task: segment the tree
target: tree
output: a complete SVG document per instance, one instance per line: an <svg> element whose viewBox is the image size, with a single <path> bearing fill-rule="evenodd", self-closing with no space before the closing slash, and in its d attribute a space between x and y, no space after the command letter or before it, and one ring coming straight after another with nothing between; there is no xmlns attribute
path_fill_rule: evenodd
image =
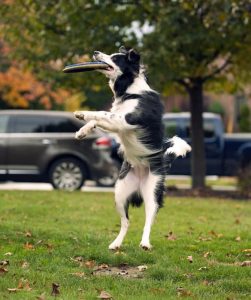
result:
<svg viewBox="0 0 251 300"><path fill-rule="evenodd" d="M202 119L203 105L203 93L214 81L222 85L232 77L236 83L246 82L250 78L251 54L251 23L250 16L251 6L249 0L160 0L150 1L144 0L115 2L106 0L93 2L82 0L66 1L15 0L15 6L10 0L0 7L3 16L2 20L6 39L10 44L15 46L15 56L26 60L36 71L41 76L54 80L56 84L78 88L83 85L93 88L98 85L105 86L103 77L81 76L67 77L58 72L66 62L77 60L95 50L101 49L107 52L113 52L115 48L123 44L130 44L143 50L145 59L148 63L153 84L161 93L169 85L181 86L189 94L191 111L192 141L192 175L194 188L205 187L205 164ZM138 34L143 27L147 29Z"/></svg>
<svg viewBox="0 0 251 300"><path fill-rule="evenodd" d="M213 0L209 1L193 0L178 0L176 1L157 1L157 7L153 3L145 5L142 0L141 7L154 29L154 30L143 38L143 43L150 65L154 69L155 81L164 86L166 82L172 82L184 87L188 94L190 99L192 144L192 166L193 188L205 187L205 173L206 169L205 162L202 118L203 106L203 92L211 81L222 79L227 80L230 74L238 80L250 79L251 51L251 23L250 14L251 8L250 1Z"/></svg>

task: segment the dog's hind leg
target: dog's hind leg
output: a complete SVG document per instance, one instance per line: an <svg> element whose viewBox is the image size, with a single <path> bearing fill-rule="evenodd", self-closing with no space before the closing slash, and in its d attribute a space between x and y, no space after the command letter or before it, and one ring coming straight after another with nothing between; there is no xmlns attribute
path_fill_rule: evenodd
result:
<svg viewBox="0 0 251 300"><path fill-rule="evenodd" d="M128 170L124 169L123 168L124 166L125 168L125 162L123 166L120 175L121 175L118 180L115 187L115 200L116 208L121 218L121 228L119 233L115 240L109 245L109 250L114 250L120 248L121 245L127 232L129 225L128 211L129 203L130 196L136 192L138 190L139 186L139 181L133 170L129 168Z"/></svg>
<svg viewBox="0 0 251 300"><path fill-rule="evenodd" d="M150 236L151 228L158 210L162 205L163 198L164 182L164 175L159 175L153 174L150 170L149 173L141 182L141 191L143 198L145 206L145 224L143 232L142 239L140 245L143 249L147 250L151 248L150 240Z"/></svg>

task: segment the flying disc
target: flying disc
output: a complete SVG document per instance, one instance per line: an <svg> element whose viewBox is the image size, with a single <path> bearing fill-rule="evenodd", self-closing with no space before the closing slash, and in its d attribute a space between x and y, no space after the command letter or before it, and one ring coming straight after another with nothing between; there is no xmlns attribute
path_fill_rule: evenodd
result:
<svg viewBox="0 0 251 300"><path fill-rule="evenodd" d="M62 70L64 71L62 72L67 73L84 72L89 71L102 69L106 69L110 66L109 65L105 63L100 61L95 61L97 62L87 62L74 64L68 65Z"/></svg>

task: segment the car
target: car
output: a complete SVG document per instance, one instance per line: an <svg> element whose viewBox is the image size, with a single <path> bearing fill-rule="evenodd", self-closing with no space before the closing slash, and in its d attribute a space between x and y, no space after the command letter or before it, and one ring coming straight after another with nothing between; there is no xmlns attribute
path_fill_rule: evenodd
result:
<svg viewBox="0 0 251 300"><path fill-rule="evenodd" d="M55 111L12 110L0 110L0 181L21 181L50 182L55 189L67 190L71 191L80 189L85 180L94 180L99 186L113 186L117 178L119 170L119 166L111 157L111 153L112 139L98 129L81 141L75 139L75 133L84 123L76 119L72 113Z"/></svg>
<svg viewBox="0 0 251 300"><path fill-rule="evenodd" d="M206 175L227 176L237 176L239 172L251 170L251 133L241 133L225 134L223 122L221 116L214 113L204 112L203 115L204 143L205 147L206 169ZM165 113L163 116L164 129L166 138L170 138L176 135L183 139L190 144L191 142L191 129L190 122L191 114L188 112L182 112L178 113ZM177 158L173 163L167 175L191 175L191 153L190 153L183 158ZM118 154L119 143L113 142L112 147L112 156L114 160L122 163L122 159Z"/></svg>

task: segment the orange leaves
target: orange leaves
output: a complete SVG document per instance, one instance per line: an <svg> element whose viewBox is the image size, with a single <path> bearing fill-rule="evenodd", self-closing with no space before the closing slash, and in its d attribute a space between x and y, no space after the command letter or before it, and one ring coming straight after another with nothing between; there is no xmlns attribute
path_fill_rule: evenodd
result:
<svg viewBox="0 0 251 300"><path fill-rule="evenodd" d="M6 72L0 72L0 93L1 99L5 102L7 107L16 108L26 108L30 107L32 103L36 103L46 109L52 109L53 103L60 104L64 103L65 98L69 97L70 93L66 90L60 89L53 91L50 85L37 80L36 78L30 71L21 69L13 64Z"/></svg>

